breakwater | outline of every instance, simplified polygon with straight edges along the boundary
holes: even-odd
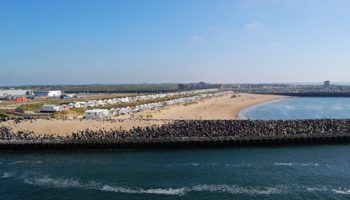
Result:
[[[280,93],[282,92],[277,92],[275,93],[254,93],[257,94],[262,94],[279,95],[284,96],[301,97],[350,97],[350,92],[296,92],[298,93],[290,92]]]
[[[4,126],[0,127],[0,149],[22,150],[25,149],[98,149],[121,148],[166,148],[189,147],[224,146],[274,145],[293,144],[332,143],[339,143],[350,142],[350,120],[320,119],[316,120],[271,120],[267,121],[257,120],[179,120],[160,126],[140,128],[138,127],[134,128],[129,131],[115,130],[105,130],[95,131],[87,130],[75,133],[67,137],[48,135],[39,136],[31,132],[18,132],[14,133],[10,128]]]

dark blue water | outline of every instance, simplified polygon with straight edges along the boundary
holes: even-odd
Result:
[[[232,148],[210,149],[174,150],[146,150],[82,151],[47,151],[25,152],[0,152],[0,199],[31,199],[35,200],[46,199],[176,199],[339,199],[350,199],[350,145],[324,145],[322,146],[299,146],[267,148]],[[321,113],[340,113],[338,117],[343,116],[342,108],[339,112],[328,111],[326,107],[347,107],[347,99],[323,99],[319,99],[320,105],[326,105]],[[300,109],[299,105],[305,106],[305,102],[311,101],[317,104],[317,99],[287,99],[288,105]],[[298,112],[300,118],[313,115],[314,109],[307,109],[303,112]],[[278,112],[281,118],[287,116],[295,116],[290,113]],[[274,102],[280,104],[285,102]]]
[[[1,153],[1,164],[0,195],[1,199],[161,199],[279,199],[283,198],[296,199],[306,198],[343,199],[350,198],[350,145],[343,146],[327,146],[271,148],[221,149],[178,150],[168,151],[100,151],[65,152]]]
[[[251,107],[242,111],[240,114],[240,118],[257,119],[262,119],[266,120],[273,119],[307,119],[330,118],[334,118],[339,119],[350,118],[350,98],[313,98],[310,97],[306,98],[292,98],[280,100]]]

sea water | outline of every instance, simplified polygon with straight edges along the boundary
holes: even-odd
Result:
[[[240,112],[239,117],[245,119],[262,119],[266,120],[275,119],[309,119],[330,118],[339,119],[350,118],[350,98],[328,98],[308,97],[303,98],[292,98],[279,100],[266,103],[251,107],[244,110]]]
[[[293,146],[262,148],[227,148],[164,150],[115,150],[93,151],[44,151],[22,152],[0,152],[0,199],[89,199],[93,200],[104,199],[277,199],[350,199],[350,145],[320,145],[306,146]],[[259,109],[261,114],[262,107],[276,105],[288,105],[298,110],[306,106],[305,102],[311,102],[310,107],[323,105],[323,111],[317,109],[322,117],[333,118],[343,118],[347,112],[341,109],[337,112],[329,111],[329,108],[341,107],[347,110],[348,100],[327,98],[314,99],[294,98],[263,105],[250,109],[254,114],[254,109]],[[299,112],[299,117],[294,114],[283,112],[274,113],[273,118],[279,116],[284,119],[291,118],[307,118],[311,116],[318,118],[312,112],[316,109],[309,108]],[[249,113],[250,117],[268,119],[265,113],[260,116]]]

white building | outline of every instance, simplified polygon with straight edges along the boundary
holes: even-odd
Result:
[[[109,111],[106,109],[95,109],[91,110],[87,110],[85,113],[85,119],[98,120],[100,120],[105,118],[109,116]]]
[[[48,105],[46,104],[42,106],[41,105],[40,112],[57,112],[61,110],[61,107],[57,105]]]
[[[0,90],[0,98],[2,99],[14,97],[33,96],[31,95],[33,95],[33,91],[31,90],[25,90],[15,89],[11,89],[9,90]]]
[[[61,90],[52,90],[50,91],[36,91],[35,94],[37,96],[46,96],[52,98],[59,98],[62,94]]]

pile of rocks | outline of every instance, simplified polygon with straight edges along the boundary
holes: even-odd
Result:
[[[10,128],[4,126],[0,127],[0,143],[29,142],[45,143],[86,142],[121,142],[126,141],[145,142],[154,140],[167,142],[172,141],[184,140],[193,141],[205,139],[207,140],[244,139],[275,138],[311,137],[315,137],[345,135],[350,135],[350,120],[320,119],[318,120],[271,120],[267,121],[257,120],[238,120],[234,121],[228,120],[179,120],[160,126],[145,127],[143,128],[137,127],[128,131],[118,130],[108,130],[102,129],[97,131],[89,130],[78,132],[66,137],[49,135],[37,135],[32,132],[18,132],[14,133]]]

